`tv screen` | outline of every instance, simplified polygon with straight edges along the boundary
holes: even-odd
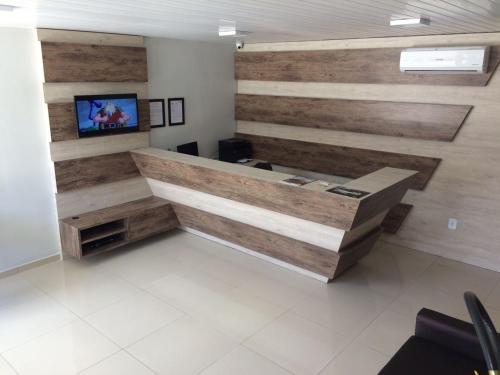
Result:
[[[137,98],[137,94],[121,94],[119,95],[107,95],[75,96],[75,108],[79,137],[86,137],[133,132],[139,130],[139,122]]]

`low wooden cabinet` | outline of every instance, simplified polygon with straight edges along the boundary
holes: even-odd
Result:
[[[179,226],[176,214],[168,201],[155,197],[143,199],[63,219],[60,222],[60,232],[62,247],[65,253],[78,258],[91,256],[105,252],[144,238],[171,230]]]

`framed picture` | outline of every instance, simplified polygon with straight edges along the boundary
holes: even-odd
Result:
[[[170,126],[181,125],[185,125],[185,115],[184,102],[184,98],[169,98],[168,101],[169,112],[168,110],[169,124]]]
[[[151,128],[166,127],[165,120],[165,99],[150,99],[149,102],[150,118]]]

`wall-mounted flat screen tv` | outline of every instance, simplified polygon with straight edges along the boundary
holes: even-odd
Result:
[[[75,96],[75,110],[79,137],[87,137],[134,132],[139,130],[139,120],[137,94],[119,94],[117,95],[97,95]]]

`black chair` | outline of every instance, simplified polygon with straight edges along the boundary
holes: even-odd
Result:
[[[188,143],[180,145],[177,146],[177,152],[181,153],[195,156],[199,156],[198,147],[198,146],[197,142],[191,142],[189,143]]]
[[[498,368],[500,361],[499,342],[500,338],[483,306],[473,293],[467,292],[464,296],[473,324],[424,308],[417,314],[415,331],[415,335],[409,338],[384,368],[380,371],[378,375],[432,375],[475,375],[499,375]]]

